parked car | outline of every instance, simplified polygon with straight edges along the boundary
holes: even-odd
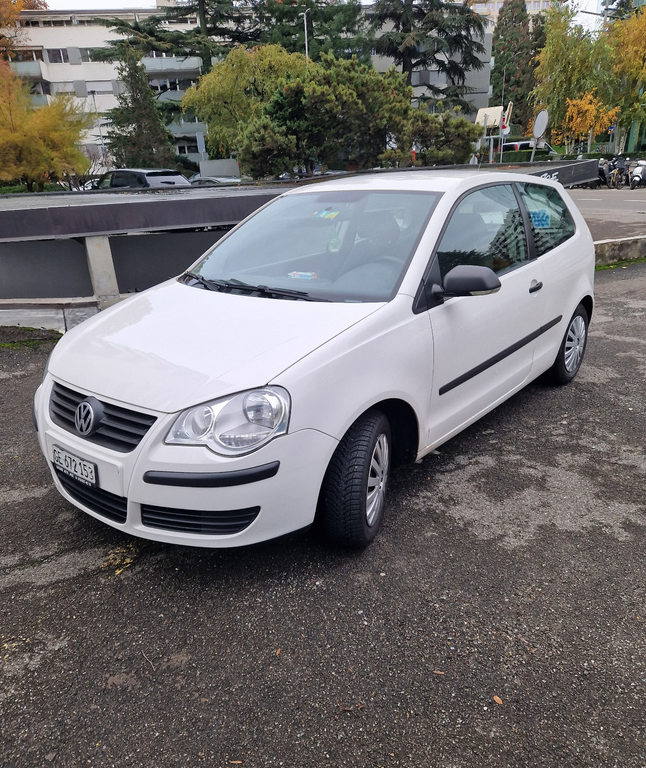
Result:
[[[535,142],[532,139],[526,140],[508,141],[503,143],[503,152],[522,151],[531,151]],[[543,153],[547,152],[550,155],[554,156],[559,155],[548,142],[542,142],[542,146],[537,148],[536,152]]]
[[[92,186],[96,189],[134,189],[180,187],[190,187],[189,181],[178,171],[166,169],[117,169],[106,172]]]
[[[342,178],[292,190],[265,205],[228,233],[183,274],[120,303],[66,333],[54,349],[34,401],[39,440],[57,488],[66,499],[95,518],[130,534],[159,541],[206,547],[229,547],[263,541],[313,524],[317,514],[328,537],[349,547],[366,546],[382,524],[391,467],[426,455],[545,372],[562,385],[574,379],[583,359],[593,306],[594,246],[584,219],[559,183],[527,175],[464,170],[381,174]]]

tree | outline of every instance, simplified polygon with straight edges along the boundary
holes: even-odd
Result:
[[[387,150],[380,158],[383,162],[399,167],[418,166],[443,165],[467,162],[474,149],[474,143],[481,134],[481,129],[452,110],[431,114],[422,109],[413,109],[408,123],[400,139],[399,148]]]
[[[491,74],[492,97],[490,101],[491,105],[500,105],[512,100],[514,120],[525,128],[532,118],[533,109],[530,99],[531,90],[535,87],[533,58],[534,54],[530,30],[529,18],[524,0],[504,0],[493,35],[492,53],[494,64]]]
[[[118,74],[125,87],[125,91],[117,96],[118,106],[107,113],[112,123],[108,130],[107,145],[118,166],[153,167],[165,167],[175,165],[176,159],[170,135],[166,130],[148,82],[148,77],[137,53],[131,49],[125,49],[124,59],[118,67]]]
[[[392,69],[383,75],[353,59],[339,60],[325,53],[319,65],[311,64],[308,76],[286,77],[262,111],[247,127],[239,147],[238,158],[243,168],[256,177],[304,166],[309,172],[317,162],[326,164],[342,162],[359,169],[375,166],[383,162],[389,165],[410,165],[411,147],[419,148],[420,162],[462,162],[468,157],[479,134],[479,128],[451,113],[432,115],[411,107],[412,91],[401,74]]]
[[[608,25],[607,32],[611,63],[617,82],[615,100],[621,111],[619,122],[623,129],[628,129],[634,121],[644,121],[646,117],[646,94],[643,89],[646,82],[646,13],[636,13],[627,19],[614,22]]]
[[[328,164],[340,159],[360,169],[378,164],[380,155],[385,151],[388,138],[401,135],[409,118],[412,92],[401,75],[393,69],[382,75],[354,58],[349,60],[337,59],[329,54],[323,54],[320,66],[311,69],[308,77],[287,81],[278,89],[264,111],[288,135],[294,136],[298,155],[294,158],[296,166],[305,166],[310,172],[316,161]]]
[[[433,99],[443,101],[448,105],[459,105],[466,109],[470,106],[466,100],[469,91],[465,85],[466,73],[471,70],[482,69],[483,63],[479,56],[485,52],[482,42],[484,35],[484,21],[471,7],[467,1],[457,2],[445,2],[441,0],[377,0],[373,14],[373,29],[378,30],[386,29],[376,40],[376,52],[393,59],[405,75],[407,84],[412,84],[412,71],[420,69],[437,70],[446,77],[447,87],[426,85]]]
[[[596,98],[593,92],[588,92],[578,99],[567,99],[568,107],[566,115],[566,124],[571,134],[580,139],[586,139],[588,143],[588,152],[592,151],[591,146],[594,135],[604,132],[618,119],[620,108],[608,109],[603,105],[600,99]]]
[[[92,123],[91,117],[79,108],[72,97],[66,94],[57,94],[49,105],[38,108],[33,107],[27,88],[5,62],[0,61],[0,158],[0,180],[25,179],[29,191],[42,190],[46,181],[83,172],[90,162],[78,147],[81,135]]]
[[[344,2],[337,0],[305,0],[303,4],[287,3],[280,0],[257,0],[253,5],[253,13],[258,22],[260,31],[258,40],[262,44],[279,44],[288,51],[303,53],[305,49],[305,25],[307,25],[308,50],[309,58],[319,62],[322,53],[331,53],[337,58],[348,58],[355,56],[365,63],[370,62],[370,54],[373,43],[373,36],[365,27],[361,3],[357,0],[348,0]],[[306,14],[305,23],[302,14]]]
[[[143,56],[154,50],[177,56],[198,56],[201,60],[201,70],[204,75],[210,71],[212,58],[224,56],[235,46],[253,44],[259,40],[259,29],[255,18],[249,11],[234,0],[196,0],[167,6],[165,12],[130,22],[123,19],[108,18],[99,20],[122,37],[110,41],[100,54],[101,58],[108,60],[122,60],[126,49],[133,49]],[[190,17],[197,17],[198,24],[195,28],[181,32],[172,26],[172,22],[185,21]]]
[[[568,108],[567,100],[577,98],[596,87],[604,90],[603,80],[604,74],[596,65],[595,51],[601,51],[595,44],[594,38],[580,26],[573,23],[574,11],[565,7],[554,6],[547,10],[545,28],[545,45],[538,57],[538,65],[535,72],[537,84],[533,92],[535,102],[549,111],[551,129],[563,131],[567,137],[566,117]]]
[[[263,105],[269,101],[280,81],[290,74],[296,77],[306,73],[308,65],[302,54],[288,52],[278,45],[256,46],[249,50],[242,47],[234,48],[222,62],[216,64],[210,72],[201,78],[197,85],[186,92],[182,102],[183,109],[192,109],[201,121],[207,123],[207,139],[209,151],[214,156],[227,157],[236,150],[238,137],[247,125],[261,114]],[[311,69],[316,65],[310,63]]]

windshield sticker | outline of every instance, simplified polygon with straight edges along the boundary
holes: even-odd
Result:
[[[318,280],[318,273],[314,272],[308,272],[294,271],[289,273],[288,272],[288,277],[293,279],[308,280]]]
[[[533,225],[537,229],[544,229],[550,227],[550,216],[549,211],[545,210],[536,210],[530,212],[531,217]]]
[[[328,208],[321,211],[315,211],[313,215],[315,217],[329,220],[333,220],[337,216],[339,215],[340,211],[335,211]]]

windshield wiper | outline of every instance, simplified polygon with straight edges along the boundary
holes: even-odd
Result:
[[[186,272],[181,277],[182,280],[191,279],[197,282],[205,288],[209,290],[213,290],[217,291],[230,289],[235,286],[226,281],[217,280],[205,278],[205,277],[197,273],[191,272]]]
[[[292,289],[249,284],[234,278],[228,280],[210,279],[204,277],[196,273],[188,272],[181,277],[193,279],[206,288],[210,290],[224,291],[226,292],[237,291],[256,294],[267,297],[282,297],[291,298],[308,301],[327,301],[327,299],[317,298],[312,298],[308,292]]]
[[[195,273],[186,273],[185,276],[194,279],[206,287],[212,290],[237,291],[268,297],[284,297],[312,301],[327,301],[323,299],[312,298],[308,292],[292,289],[249,284],[235,278],[225,280],[209,279]]]

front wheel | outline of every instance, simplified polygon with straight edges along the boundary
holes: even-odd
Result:
[[[567,384],[572,381],[578,372],[583,359],[587,342],[587,333],[589,321],[588,314],[584,306],[579,305],[571,319],[561,345],[556,359],[551,369],[552,380],[557,384]]]
[[[382,412],[374,410],[366,413],[352,425],[339,444],[330,462],[323,485],[323,525],[328,538],[346,547],[363,548],[374,539],[382,523],[385,498],[391,463],[392,443],[390,426],[387,418]]]
[[[638,183],[637,179],[632,178],[630,184],[630,189],[633,190],[637,187]]]

